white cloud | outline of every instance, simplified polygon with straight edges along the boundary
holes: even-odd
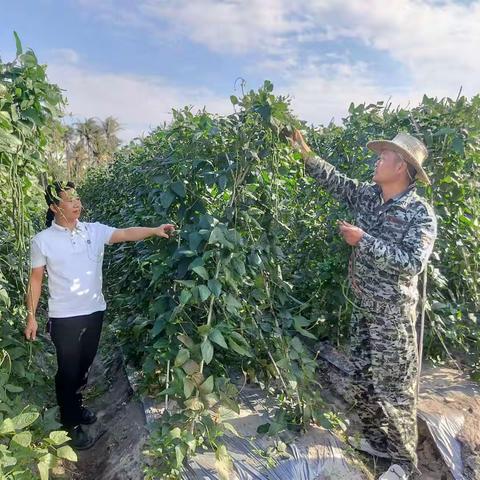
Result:
[[[121,25],[125,27],[140,26],[153,37],[157,37],[163,41],[170,41],[174,38],[187,38],[194,43],[207,47],[210,51],[228,54],[250,54],[252,50],[278,54],[291,50],[288,38],[293,34],[299,34],[312,26],[308,18],[300,7],[306,0],[294,2],[286,0],[168,0],[140,0],[134,3],[123,0],[76,0],[84,12],[93,12],[96,17],[115,25]]]
[[[478,45],[480,45],[480,1],[465,3],[446,1],[441,3],[415,0],[391,0],[387,6],[382,0],[371,0],[367,2],[356,0],[341,1],[337,0],[312,0],[309,5],[314,16],[328,26],[327,32],[330,39],[348,37],[359,41],[375,50],[386,52],[404,67],[411,77],[413,89],[421,89],[433,95],[453,95],[461,85],[465,86],[465,91],[472,95],[480,91],[480,63],[476,60]]]
[[[212,51],[237,54],[249,53],[253,50],[274,53],[278,53],[288,47],[288,39],[290,35],[300,32],[309,26],[308,20],[296,12],[301,11],[296,3],[286,0],[232,0],[228,1],[208,0],[180,0],[168,2],[160,0],[144,0],[141,10],[148,16],[169,22],[170,27],[174,34],[185,36],[189,38],[194,42],[205,46]]]
[[[115,117],[124,128],[119,134],[124,141],[147,132],[152,128],[171,120],[171,109],[192,105],[196,109],[200,109],[207,105],[208,110],[217,113],[232,113],[232,107],[228,98],[219,97],[213,92],[208,89],[199,87],[186,89],[173,85],[166,80],[161,78],[140,76],[125,74],[104,73],[92,71],[83,66],[64,63],[50,63],[47,72],[50,80],[59,85],[63,89],[68,100],[67,112],[71,113],[73,117],[81,118],[96,117],[103,119],[110,115]]]
[[[185,38],[214,52],[229,55],[249,55],[255,57],[254,67],[276,72],[298,71],[317,45],[327,40],[350,39],[369,49],[368,55],[374,56],[376,51],[385,52],[402,67],[411,79],[411,88],[423,90],[433,95],[452,95],[462,84],[466,93],[473,94],[480,90],[480,63],[476,59],[480,36],[480,1],[392,0],[387,4],[382,0],[271,0],[139,0],[133,4],[124,0],[77,0],[85,8],[94,9],[115,23],[143,25],[149,34],[164,41],[168,38],[180,39]]]
[[[474,95],[480,91],[480,67],[476,50],[480,44],[480,1],[468,2],[421,0],[392,0],[387,4],[382,0],[251,0],[139,0],[135,3],[125,0],[77,0],[85,12],[95,12],[102,20],[126,29],[141,26],[152,42],[180,42],[186,39],[211,51],[221,61],[226,54],[236,56],[241,66],[257,76],[272,79],[281,92],[292,95],[294,108],[299,117],[314,123],[326,123],[333,117],[338,121],[346,115],[349,104],[391,99],[394,105],[418,104],[424,92],[433,96],[456,96],[461,85],[465,94]],[[169,119],[171,107],[193,104],[214,112],[223,113],[231,111],[227,94],[196,86],[186,89],[176,86],[173,79],[99,73],[82,66],[72,52],[64,50],[65,65],[58,61],[50,66],[50,76],[66,89],[70,100],[70,109],[79,116],[116,116],[126,127],[124,138],[138,133]],[[395,73],[387,70],[393,66],[404,73],[401,80],[394,78]],[[331,51],[325,51],[327,42],[339,41]],[[374,56],[391,59],[388,65],[382,65]],[[355,58],[356,49],[362,50],[363,62]],[[340,40],[347,40],[349,47],[340,48]]]
[[[360,62],[356,63],[335,63],[320,66],[312,64],[288,80],[287,84],[282,84],[280,90],[283,94],[290,94],[292,107],[296,115],[301,119],[314,124],[327,124],[333,119],[338,125],[343,117],[347,116],[349,104],[374,103],[378,101],[390,102],[395,106],[417,105],[421,99],[423,91],[407,91],[403,89],[390,89],[379,84],[371,73],[367,64]]]

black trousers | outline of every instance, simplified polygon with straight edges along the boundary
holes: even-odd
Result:
[[[103,323],[104,311],[99,311],[88,315],[63,318],[49,318],[49,329],[51,337],[56,349],[58,369],[55,379],[57,401],[60,409],[60,420],[64,427],[68,428],[79,425],[82,411],[82,390],[87,384],[89,370],[97,352]]]

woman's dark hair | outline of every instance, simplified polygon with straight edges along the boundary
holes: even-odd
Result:
[[[46,215],[46,226],[50,227],[54,218],[54,212],[50,209],[50,205],[54,204],[58,205],[60,200],[60,196],[61,192],[71,189],[75,189],[75,184],[70,181],[66,182],[62,182],[56,181],[46,187],[45,193],[45,197],[48,208]]]

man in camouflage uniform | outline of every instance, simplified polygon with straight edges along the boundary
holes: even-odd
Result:
[[[361,183],[338,172],[332,165],[313,154],[300,133],[296,130],[291,141],[303,154],[308,172],[321,186],[350,207],[355,215],[355,226],[339,221],[340,232],[348,244],[354,246],[349,267],[350,281],[356,306],[352,315],[351,353],[354,366],[353,389],[358,413],[363,425],[363,433],[356,447],[374,455],[392,459],[393,465],[380,479],[407,479],[416,471],[416,450],[417,438],[416,399],[418,352],[415,326],[418,297],[417,283],[419,274],[425,267],[432,250],[436,234],[436,218],[430,205],[415,192],[415,178],[430,183],[422,165],[427,155],[426,147],[414,137],[401,133],[391,141],[372,141],[366,145],[379,154],[372,183]]]

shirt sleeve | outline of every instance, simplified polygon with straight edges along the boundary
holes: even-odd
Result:
[[[96,230],[98,237],[100,242],[106,245],[110,245],[110,240],[113,233],[116,229],[113,227],[97,222],[96,222],[92,224]]]
[[[382,239],[376,238],[366,232],[358,244],[357,248],[361,251],[369,256],[375,264],[381,268],[411,275],[418,275],[425,267],[428,259],[432,252],[437,233],[437,223],[433,210],[425,209],[418,213],[414,218],[401,244],[400,245],[392,244]]]
[[[333,165],[317,156],[312,156],[307,158],[305,163],[307,173],[313,177],[317,183],[334,196],[338,200],[345,202],[351,208],[355,208],[361,195],[362,195],[366,188],[370,188],[370,184],[361,182],[351,178],[339,172]]]
[[[47,261],[46,262],[46,257],[43,253],[39,244],[38,239],[34,238],[33,239],[31,243],[31,249],[30,253],[31,259],[31,268],[37,268],[46,265]]]

